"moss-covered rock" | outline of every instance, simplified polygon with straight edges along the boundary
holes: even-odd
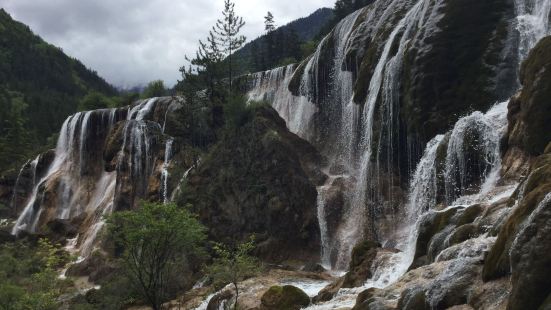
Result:
[[[284,122],[271,107],[261,106],[253,111],[254,117],[238,128],[228,131],[201,161],[200,165],[191,172],[182,188],[182,193],[177,200],[180,205],[190,204],[201,220],[209,229],[210,238],[222,242],[233,242],[246,239],[252,234],[256,235],[258,255],[272,261],[279,261],[292,258],[306,258],[314,260],[319,257],[320,234],[317,219],[317,195],[316,186],[325,182],[325,176],[319,169],[323,159],[313,146],[288,131]]]
[[[273,286],[261,296],[261,310],[298,310],[307,306],[310,304],[310,299],[307,294],[298,288],[290,285],[283,286]]]
[[[510,101],[509,108],[509,139],[508,143],[509,147],[517,146],[532,155],[539,155],[543,153],[546,147],[551,140],[551,101],[548,99],[551,98],[551,37],[546,37],[539,42],[530,53],[527,59],[522,65],[520,75],[521,82],[523,86],[521,93]]]

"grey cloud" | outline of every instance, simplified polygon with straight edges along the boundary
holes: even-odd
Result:
[[[14,18],[27,24],[38,34],[51,43],[60,47],[69,55],[79,59],[86,65],[96,71],[114,85],[129,86],[144,84],[153,79],[163,79],[169,85],[174,84],[179,77],[178,68],[183,65],[185,55],[193,55],[197,47],[197,41],[205,36],[220,15],[224,0],[24,0],[0,0],[0,6],[6,9]],[[263,17],[268,10],[273,12],[279,25],[309,14],[319,7],[332,6],[335,0],[236,0],[236,8],[239,15],[243,16],[247,24],[242,30],[250,41],[263,32]]]

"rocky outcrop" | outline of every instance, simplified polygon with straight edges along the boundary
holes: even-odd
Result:
[[[200,165],[189,174],[178,202],[182,205],[191,204],[194,211],[208,228],[211,239],[224,242],[233,242],[244,239],[251,235],[256,235],[258,255],[264,258],[276,261],[291,258],[301,258],[318,259],[320,240],[316,209],[316,186],[323,182],[325,177],[319,168],[323,160],[314,147],[287,130],[284,122],[273,109],[266,107],[254,108],[254,117],[241,127],[223,137],[201,161]]]

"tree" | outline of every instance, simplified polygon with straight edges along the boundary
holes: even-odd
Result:
[[[78,110],[81,111],[88,111],[92,110],[108,108],[113,104],[110,99],[109,99],[104,95],[95,91],[89,93],[79,101]]]
[[[146,86],[146,87],[142,93],[142,97],[147,98],[158,97],[165,96],[167,93],[167,89],[166,89],[163,81],[161,80],[156,80],[151,82]]]
[[[265,21],[265,30],[268,34],[276,29],[275,25],[274,18],[273,14],[269,11],[268,11],[266,16],[264,17]]]
[[[210,33],[210,37],[212,37],[222,55],[228,58],[229,92],[231,98],[233,73],[232,60],[232,54],[244,44],[246,40],[245,36],[239,34],[241,29],[245,24],[242,18],[236,15],[235,10],[235,4],[230,0],[225,0],[224,11],[222,12],[223,18],[218,20]]]
[[[121,258],[126,275],[130,281],[144,299],[153,309],[158,310],[167,297],[167,289],[172,277],[181,266],[202,255],[201,246],[205,238],[205,229],[199,222],[187,209],[178,207],[174,204],[165,204],[143,202],[140,209],[131,211],[116,212],[108,218],[108,232],[117,247],[123,249]]]
[[[239,294],[238,282],[250,277],[254,276],[260,272],[260,263],[256,258],[250,255],[250,253],[255,247],[253,237],[247,242],[241,243],[234,248],[230,248],[222,244],[216,244],[213,248],[216,255],[211,265],[205,268],[205,273],[211,277],[215,285],[219,287],[228,283],[232,284],[235,290],[235,296],[234,309],[237,309],[237,302]]]

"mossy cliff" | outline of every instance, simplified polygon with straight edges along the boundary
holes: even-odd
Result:
[[[284,122],[273,109],[263,106],[252,109],[253,117],[241,126],[227,132],[202,160],[197,169],[191,172],[183,187],[182,194],[178,200],[180,205],[191,204],[201,220],[208,226],[211,238],[218,241],[231,242],[244,239],[254,234],[258,245],[258,254],[262,257],[276,261],[291,258],[308,258],[315,259],[319,254],[320,235],[317,220],[316,205],[317,197],[316,186],[323,182],[325,177],[318,168],[323,160],[316,149],[287,130]]]

